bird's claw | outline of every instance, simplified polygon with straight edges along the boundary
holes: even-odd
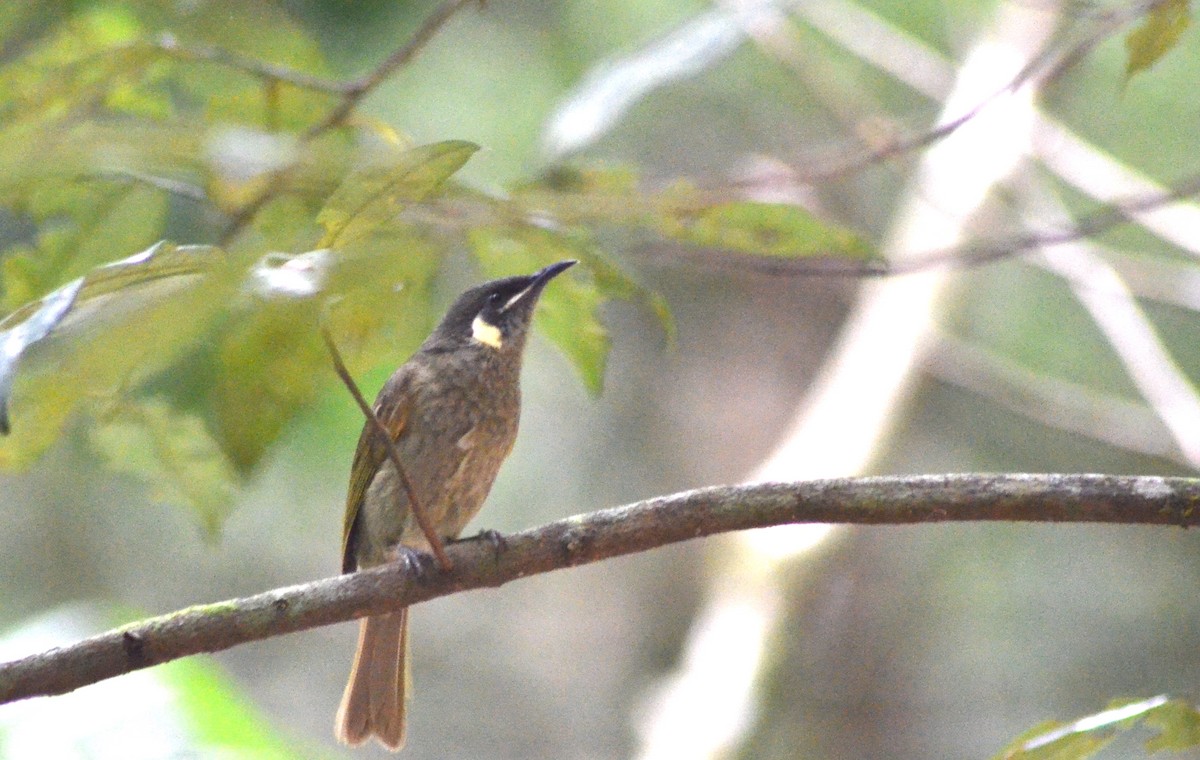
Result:
[[[388,561],[402,564],[406,573],[416,580],[421,580],[426,574],[431,566],[436,564],[434,556],[430,553],[402,544],[398,544],[391,547],[388,551]]]

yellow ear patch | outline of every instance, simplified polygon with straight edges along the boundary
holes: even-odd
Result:
[[[494,325],[487,322],[481,316],[477,315],[474,319],[471,326],[472,330],[472,335],[475,340],[492,348],[498,350],[502,348],[502,333],[500,329]]]

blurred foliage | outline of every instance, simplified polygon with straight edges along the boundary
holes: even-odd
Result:
[[[685,180],[661,189],[644,186],[625,169],[562,170],[501,197],[471,191],[452,179],[478,148],[467,141],[449,140],[421,146],[353,110],[363,93],[355,81],[332,80],[315,40],[271,2],[248,8],[230,0],[185,4],[145,1],[8,4],[0,12],[5,57],[0,68],[0,206],[8,223],[0,226],[0,303],[9,314],[0,325],[0,466],[10,469],[28,465],[75,423],[89,428],[91,445],[116,470],[143,478],[159,499],[191,505],[206,532],[217,532],[243,482],[288,425],[333,379],[316,327],[326,321],[356,372],[375,366],[415,347],[436,318],[429,293],[445,255],[464,239],[487,276],[509,275],[572,256],[585,264],[543,297],[538,327],[566,354],[589,390],[599,393],[610,343],[598,310],[614,297],[647,303],[671,331],[663,299],[634,282],[601,251],[593,230],[602,225],[624,227],[683,246],[722,247],[764,256],[869,255],[861,238],[792,206],[761,204],[698,190]],[[175,246],[169,238],[210,246]]]
[[[9,706],[0,717],[0,755],[10,760],[30,758],[155,757],[182,757],[186,756],[282,760],[299,756],[298,748],[275,732],[257,708],[211,659],[191,658],[172,662],[49,700],[31,700]],[[137,612],[91,603],[62,606],[0,633],[0,648],[46,648],[97,633],[127,619],[138,617]],[[63,721],[64,714],[88,717]],[[126,709],[131,703],[139,706],[134,710]]]
[[[417,142],[356,108],[340,125],[320,127],[351,91],[329,72],[376,66],[433,3],[335,2],[30,2],[0,6],[0,315],[0,384],[12,382],[13,435],[0,439],[0,468],[21,468],[67,434],[77,434],[117,471],[143,478],[158,498],[191,505],[197,525],[217,531],[242,483],[318,393],[343,402],[314,329],[324,319],[355,370],[376,379],[420,341],[438,316],[432,289],[447,251],[464,244],[483,275],[499,277],[569,256],[584,261],[544,295],[537,327],[566,353],[589,389],[600,390],[610,341],[597,311],[613,297],[647,303],[672,330],[663,299],[636,282],[604,251],[606,227],[701,257],[710,245],[762,256],[871,256],[863,237],[798,207],[747,203],[738,192],[695,177],[661,183],[680,167],[725,175],[748,153],[821,168],[835,146],[862,146],[861,134],[917,134],[940,105],[806,21],[799,4],[785,9],[798,60],[749,39],[683,80],[665,79],[616,123],[603,153],[642,157],[643,165],[561,167],[504,191],[472,191],[461,180],[489,159],[517,174],[545,110],[578,75],[612,69],[597,58],[661,49],[694,19],[726,9],[695,2],[559,3],[472,11],[373,97],[374,108],[422,138]],[[1069,712],[1037,698],[1047,692],[1126,693],[1148,678],[1174,690],[1190,677],[1185,572],[1158,576],[1129,548],[1072,531],[1051,544],[1023,529],[1001,557],[994,532],[937,572],[961,585],[972,560],[986,592],[936,597],[935,633],[987,629],[1004,647],[984,641],[966,669],[969,646],[940,647],[908,627],[864,635],[862,622],[888,621],[884,603],[858,615],[848,636],[789,636],[786,649],[809,655],[795,673],[823,687],[811,701],[780,696],[794,705],[777,757],[795,757],[809,737],[839,734],[837,756],[887,756],[844,746],[885,748],[895,756],[983,756],[1040,715]],[[623,478],[593,477],[586,494],[594,504],[736,473],[754,452],[737,428],[775,434],[759,395],[767,382],[718,386],[724,374],[784,377],[790,394],[816,359],[796,328],[825,320],[780,285],[704,275],[685,266],[663,278],[703,340],[685,344],[691,374],[657,366],[638,399],[589,408],[608,425],[637,417],[638,426],[569,429],[610,473],[604,450],[620,449]],[[201,553],[179,574],[178,535],[127,509],[107,531],[108,479],[60,470],[69,498],[12,490],[9,613],[58,593],[158,594],[162,606],[196,594],[237,593],[274,579],[263,571],[313,556],[275,512],[316,507],[267,495],[269,517],[246,532],[241,563]],[[1042,105],[1098,148],[1165,181],[1193,163],[1192,130],[1180,127],[1200,56],[1186,55],[1189,2],[1144,3],[1141,26],[1084,54],[1044,91]],[[963,272],[963,297],[944,322],[1024,368],[1132,398],[1137,393],[1101,334],[1058,278],[1014,262]],[[925,429],[887,466],[904,472],[955,469],[1134,469],[1158,467],[996,412],[970,393],[928,411]],[[957,58],[995,11],[995,3],[856,3],[944,57],[947,82]],[[546,690],[548,729],[529,740],[603,755],[621,739],[624,716],[601,677],[565,718],[560,693]],[[812,203],[879,233],[886,228],[908,174],[903,159],[823,183]],[[664,606],[644,601],[661,586],[679,606],[691,580],[672,568],[617,585],[624,624],[645,626]],[[303,455],[292,457],[287,495],[336,481],[336,440],[308,420]],[[1036,757],[1080,757],[1109,743],[1126,722],[1104,728],[1045,723],[1009,748],[1061,731]],[[1146,749],[1194,746],[1194,709],[1173,701],[1140,721],[1162,729]],[[1200,363],[1193,308],[1152,312],[1191,377]],[[329,653],[302,662],[288,639],[286,659],[297,681],[281,711],[296,727],[310,722],[297,704],[322,702],[309,687]],[[930,547],[889,532],[896,565],[881,565],[880,554],[855,553],[860,568],[894,567],[889,582],[920,570]],[[460,709],[436,721],[447,738],[482,733],[488,753],[510,748],[476,709]],[[1180,252],[1132,225],[1104,236],[1122,255]],[[478,627],[511,641],[545,628],[531,606]],[[639,626],[629,647],[605,630],[604,678],[652,638]],[[885,666],[917,658],[914,651],[952,672],[954,683]],[[1177,571],[1189,547],[1157,535],[1147,553]],[[495,645],[463,647],[455,627],[442,656],[472,668],[468,648],[494,658]],[[750,314],[789,322],[747,342],[741,332]],[[1078,3],[1067,8],[1085,32],[1112,8]],[[882,641],[883,654],[838,658],[838,642]],[[591,737],[571,735],[590,700],[603,707]],[[599,630],[594,605],[577,605],[560,620]],[[1000,671],[1019,683],[1019,698],[984,691]],[[1053,574],[1091,557],[1112,576]],[[671,418],[686,404],[710,415],[687,429]],[[193,587],[144,583],[159,567],[163,580],[194,575]],[[1051,615],[1042,596],[1019,606],[1021,590],[1062,596]],[[954,751],[904,752],[915,735]],[[1062,184],[1074,211],[1084,215],[1095,203]],[[535,660],[561,682],[560,660],[537,651]],[[709,452],[702,449],[713,427],[735,418]],[[1046,652],[1070,652],[1073,666],[1055,670]],[[1118,99],[1120,80],[1157,67]],[[174,272],[164,264],[177,256],[206,265]],[[812,676],[821,661],[851,685]],[[922,597],[881,586],[907,609]],[[634,660],[635,689],[644,690],[646,662]],[[322,18],[310,29],[282,7]],[[255,681],[288,668],[246,668]],[[455,679],[454,705],[472,697]],[[564,598],[581,599],[576,579]],[[824,596],[845,604],[841,587]]]
[[[257,708],[226,675],[210,662],[194,658],[171,662],[155,672],[176,695],[176,703],[191,740],[202,752],[233,759],[242,758],[257,760],[286,760],[297,757],[299,753],[275,731]],[[310,748],[304,755],[314,754]]]
[[[1147,14],[1142,24],[1127,35],[1125,41],[1128,58],[1126,66],[1126,79],[1148,69],[1171,50],[1177,46],[1182,35],[1190,24],[1190,0],[1164,0],[1155,4]]]
[[[1068,724],[1050,721],[1037,726],[1016,739],[993,760],[1084,760],[1094,756],[1112,742],[1117,732],[1128,730],[1140,724],[1155,730],[1157,734],[1145,742],[1146,753],[1156,753],[1163,750],[1177,751],[1200,746],[1200,711],[1188,701],[1159,696],[1143,701],[1116,701],[1103,712],[1082,718]]]

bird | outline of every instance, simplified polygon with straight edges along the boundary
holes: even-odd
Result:
[[[405,559],[413,552],[430,552],[432,547],[413,516],[405,476],[419,505],[442,540],[454,540],[481,508],[501,466],[516,441],[520,412],[520,371],[528,332],[538,299],[548,282],[578,262],[564,259],[529,275],[492,280],[469,288],[454,300],[444,317],[415,353],[388,378],[377,397],[372,409],[394,443],[403,467],[399,474],[372,422],[363,426],[351,467],[343,530],[342,573],[347,573]],[[357,747],[374,736],[384,747],[398,752],[406,741],[406,699],[410,691],[407,645],[408,609],[362,618],[352,669],[335,720],[335,735],[341,743]]]

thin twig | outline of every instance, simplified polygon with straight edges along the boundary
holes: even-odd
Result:
[[[698,256],[695,248],[669,243],[657,243],[644,249],[663,259],[684,259],[689,263],[776,276],[828,277],[847,278],[887,277],[917,273],[945,267],[975,267],[1028,254],[1041,248],[1091,238],[1128,223],[1139,215],[1165,208],[1183,199],[1200,195],[1200,175],[1195,175],[1166,190],[1108,205],[1070,225],[1005,237],[968,242],[946,249],[913,254],[902,261],[868,260],[851,259],[836,251],[793,258],[747,254],[712,248],[703,249]]]
[[[412,60],[430,41],[437,32],[463,7],[479,0],[447,0],[440,4],[406,43],[394,52],[374,69],[346,85],[345,93],[340,101],[323,120],[310,128],[302,138],[307,141],[340,124],[362,99],[379,85],[397,69]]]
[[[296,87],[334,95],[345,95],[353,86],[355,80],[341,81],[317,76],[291,68],[265,62],[214,46],[191,43],[183,44],[172,34],[163,34],[148,44],[153,48],[179,60],[197,60],[220,64],[270,82],[285,82]]]
[[[1155,410],[1191,469],[1200,469],[1200,396],[1187,374],[1174,359],[1153,322],[1140,306],[1130,289],[1113,268],[1099,256],[1092,244],[1081,242],[1046,247],[1041,250],[1040,263],[1065,281],[1106,340],[1141,396]],[[1060,224],[1069,218],[1065,205],[1052,190],[1039,181],[1030,172],[1020,178],[1024,199],[1024,217],[1031,220],[1040,219]]]
[[[95,176],[102,178],[111,178],[145,185],[182,199],[202,203],[208,203],[211,199],[203,188],[187,182],[140,172],[130,169],[120,168],[98,172]]]
[[[450,573],[428,568],[414,578],[407,564],[397,563],[214,604],[201,605],[134,623],[71,645],[0,664],[0,704],[33,697],[61,694],[108,678],[194,654],[221,651],[248,642],[391,611],[458,592],[498,586],[531,575],[577,566],[719,533],[795,523],[838,523],[868,525],[898,525],[966,521],[1027,521],[1172,526],[1200,526],[1200,479],[1096,475],[958,475],[836,479],[705,488],[568,518],[506,537],[500,549],[486,541],[460,541],[449,548],[455,567]]]
[[[388,431],[375,412],[367,402],[348,371],[327,327],[321,326],[321,334],[331,357],[335,371],[347,388],[375,433],[377,440],[383,446],[400,479],[409,501],[409,507],[417,523],[430,545],[432,552],[443,570],[448,571],[452,569],[452,562],[445,552],[443,542],[428,517],[427,513],[419,499],[403,464],[397,448]]]
[[[337,103],[322,120],[307,129],[299,138],[300,147],[304,147],[330,130],[342,124],[345,119],[362,100],[398,68],[413,59],[456,12],[473,0],[445,0],[426,20],[409,41],[367,74],[338,86],[341,96]],[[264,206],[278,195],[291,172],[290,168],[283,168],[272,173],[258,194],[241,207],[233,216],[219,237],[219,243],[225,247],[247,226]]]
[[[794,3],[791,10],[861,58],[931,99],[944,99],[943,83],[952,81],[954,65],[938,52],[902,34],[872,14],[848,3]],[[1006,84],[954,117],[924,132],[900,138],[865,154],[839,158],[809,172],[796,172],[805,182],[814,184],[846,177],[877,165],[925,148],[947,137],[972,120],[993,102],[1027,85],[1042,86],[1059,78],[1085,58],[1086,54],[1140,15],[1144,15],[1154,3],[1148,0],[1117,11],[1107,12],[1100,16],[1094,31],[1063,52],[1047,48],[1031,60]],[[888,45],[878,45],[880,39],[887,39]],[[803,163],[810,165],[817,163],[810,158]]]
[[[986,399],[1012,412],[1050,427],[1082,435],[1109,445],[1145,456],[1161,458],[1186,467],[1192,466],[1182,455],[1167,429],[1154,411],[1144,404],[1112,394],[1102,393],[1085,385],[1024,367],[1008,357],[947,333],[940,333],[926,357],[923,369],[939,381],[952,385]]]

